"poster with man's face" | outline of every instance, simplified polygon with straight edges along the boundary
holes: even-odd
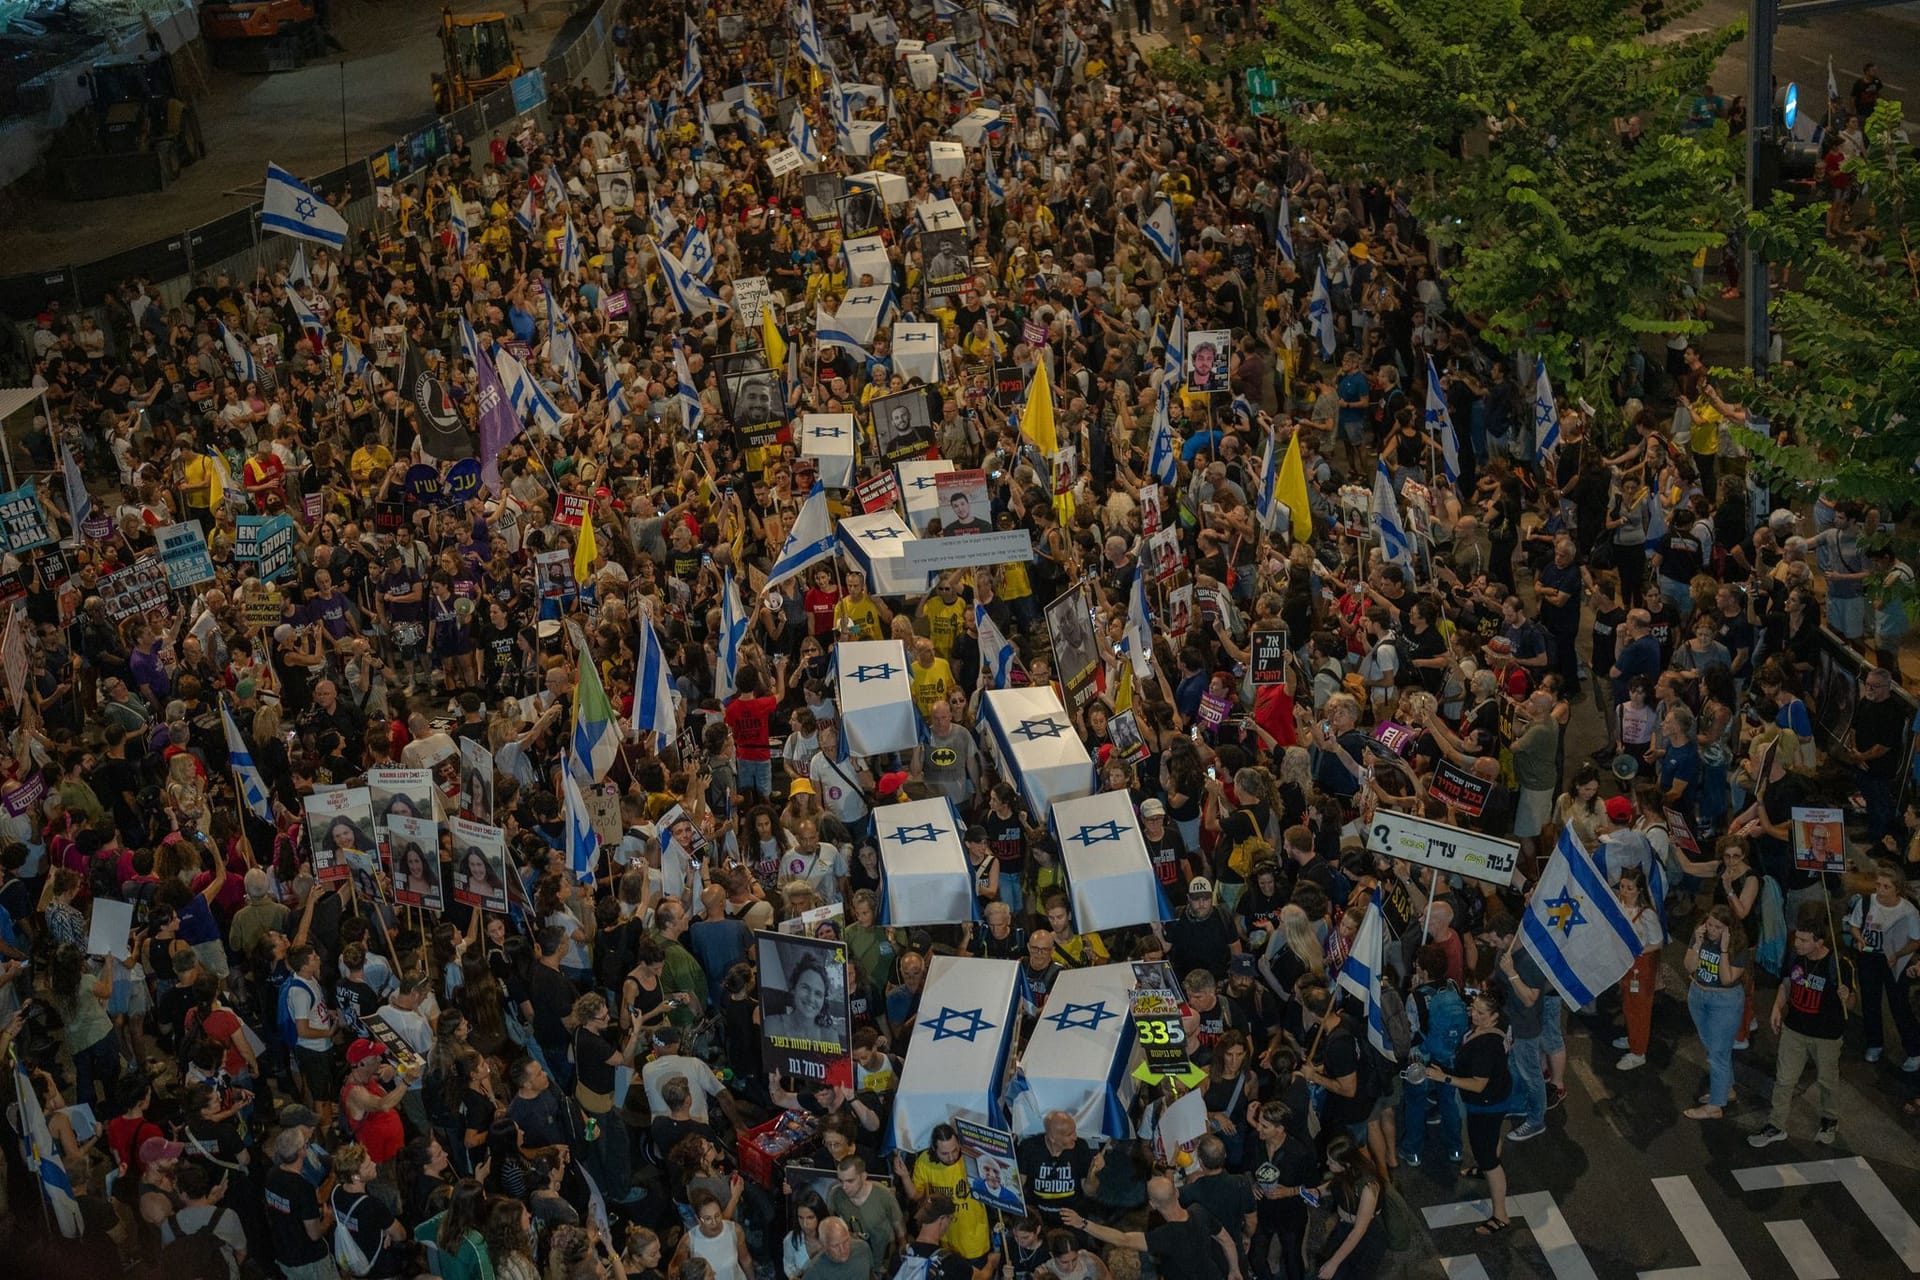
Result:
[[[805,174],[801,180],[804,216],[814,230],[830,230],[839,228],[839,199],[842,193],[842,181],[839,174],[824,172]]]
[[[755,370],[728,376],[727,381],[732,384],[732,408],[729,419],[742,431],[779,426],[784,423],[786,415],[785,398],[779,374],[768,370]]]
[[[1055,662],[1055,673],[1074,702],[1082,702],[1096,695],[1102,668],[1097,637],[1094,632],[1086,589],[1082,586],[1068,591],[1049,604],[1045,615]]]
[[[962,293],[971,279],[971,261],[966,233],[962,230],[927,232],[920,237],[924,268],[922,278],[925,296],[929,303]]]
[[[1845,812],[1840,809],[1797,807],[1791,809],[1795,863],[1798,869],[1813,872],[1844,872],[1846,863]]]
[[[628,211],[634,208],[634,183],[630,168],[623,167],[595,173],[599,202],[602,207],[618,211]]]
[[[837,199],[840,227],[843,237],[850,239],[880,234],[886,227],[885,206],[878,193],[869,188],[861,187],[849,191]]]
[[[874,400],[871,409],[877,451],[889,464],[925,455],[932,448],[933,436],[930,407],[926,388],[914,388]]]
[[[963,47],[978,44],[982,35],[982,25],[980,16],[977,10],[972,8],[962,8],[953,15],[951,26],[952,38],[956,45]]]
[[[1232,332],[1225,330],[1197,330],[1188,332],[1186,348],[1186,389],[1193,393],[1208,393],[1226,390]]]
[[[704,386],[710,371],[720,379],[722,410],[731,420],[735,411],[733,394],[735,386],[730,380],[734,375],[758,370],[763,371],[767,369],[764,353],[757,347],[740,351],[721,353],[708,357],[705,368],[695,374],[695,380]]]
[[[939,509],[926,528],[925,536],[955,536],[989,532],[991,528],[990,499],[986,474],[981,470],[943,472],[934,477]]]

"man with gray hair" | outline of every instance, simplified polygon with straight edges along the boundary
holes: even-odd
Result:
[[[826,1217],[818,1228],[823,1251],[806,1264],[805,1274],[809,1280],[872,1280],[877,1273],[872,1252],[867,1242],[854,1235],[847,1222],[838,1217]]]
[[[305,1177],[306,1136],[298,1126],[277,1133],[267,1150],[274,1166],[263,1179],[263,1195],[272,1255],[284,1280],[337,1280],[338,1274],[329,1241],[334,1218],[330,1209],[321,1205],[314,1188]]]

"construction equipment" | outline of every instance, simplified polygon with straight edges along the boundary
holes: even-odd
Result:
[[[91,104],[70,118],[60,140],[48,151],[45,163],[49,189],[61,199],[92,199],[161,190],[206,152],[196,108],[180,92],[171,58],[163,52],[106,57],[95,62],[86,78]]]
[[[506,14],[495,12],[455,15],[449,6],[442,13],[443,74],[432,77],[436,109],[444,115],[508,85],[526,70],[512,41],[510,23]]]
[[[210,45],[216,67],[246,73],[266,73],[297,69],[326,51],[327,39],[312,0],[215,0],[201,7],[201,32]]]

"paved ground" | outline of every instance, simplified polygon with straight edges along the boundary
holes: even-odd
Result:
[[[388,145],[433,117],[430,76],[443,65],[438,35],[441,5],[389,0],[338,0],[334,34],[346,51],[296,71],[267,76],[213,71],[210,93],[198,103],[209,154],[164,192],[132,199],[68,203],[23,190],[14,193],[6,237],[0,237],[0,276],[71,262],[93,260],[217,218],[247,203],[234,189],[259,186],[268,158],[300,175],[323,173]],[[573,7],[565,0],[545,0],[532,6],[515,38],[523,61],[534,66],[548,56],[550,43]],[[455,10],[475,13],[492,5],[459,3]],[[519,3],[496,6],[519,17]]]

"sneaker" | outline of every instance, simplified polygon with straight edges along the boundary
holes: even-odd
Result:
[[[1613,1040],[1612,1047],[1618,1050],[1626,1050],[1630,1048],[1630,1041],[1628,1037],[1621,1036]]]
[[[1511,1142],[1524,1142],[1537,1137],[1546,1132],[1546,1126],[1542,1123],[1530,1121],[1515,1128],[1506,1134],[1506,1139]]]
[[[1421,1166],[1422,1158],[1420,1154],[1416,1153],[1401,1153],[1399,1157],[1402,1163],[1410,1167],[1417,1168]]]
[[[1442,1117],[1437,1108],[1430,1112],[1425,1122],[1427,1126],[1432,1127],[1440,1126]]]
[[[1910,1073],[1920,1072],[1920,1055],[1909,1056],[1902,1064],[1901,1070],[1906,1073]]]
[[[1744,1037],[1733,1042],[1732,1048],[1737,1051],[1742,1051],[1750,1049],[1750,1041]]]
[[[1449,1161],[1453,1166],[1457,1167],[1462,1159],[1462,1153],[1458,1148],[1449,1153]]]
[[[1864,1060],[1868,1063],[1876,1063],[1880,1061],[1882,1056],[1882,1050],[1879,1046],[1866,1049],[1864,1056]]]
[[[1836,1140],[1838,1123],[1837,1119],[1824,1118],[1820,1121],[1815,1140],[1822,1145],[1830,1145]]]
[[[1616,1064],[1616,1069],[1624,1072],[1633,1070],[1646,1065],[1646,1056],[1629,1052],[1620,1058]]]
[[[1761,1148],[1787,1139],[1788,1135],[1785,1131],[1769,1123],[1758,1132],[1750,1136],[1748,1140],[1750,1146],[1754,1148]]]
[[[1549,1083],[1546,1090],[1547,1098],[1546,1107],[1549,1111],[1557,1108],[1566,1100],[1567,1090],[1563,1087]]]

